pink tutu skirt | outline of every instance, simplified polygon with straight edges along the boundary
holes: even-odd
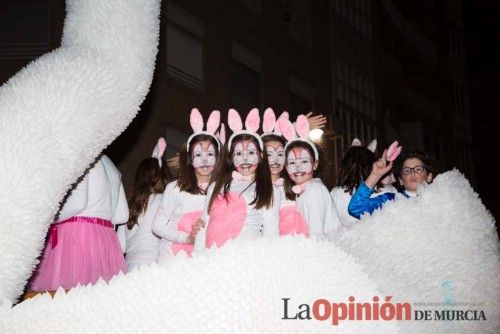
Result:
[[[77,216],[52,225],[49,230],[49,235],[41,261],[32,279],[30,289],[34,291],[49,291],[56,290],[60,287],[67,289],[74,287],[78,284],[84,285],[93,284],[101,277],[106,281],[110,280],[112,276],[120,272],[126,273],[126,265],[118,239],[111,222],[103,219],[91,217],[81,217]]]

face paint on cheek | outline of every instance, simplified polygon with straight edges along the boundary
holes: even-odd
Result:
[[[253,167],[258,165],[259,159],[259,152],[253,142],[246,141],[242,141],[235,144],[233,155],[233,162],[234,166],[238,168],[242,165],[250,165]]]
[[[311,174],[313,173],[313,169],[312,158],[308,151],[304,149],[301,149],[300,155],[299,172],[302,172],[307,174]]]
[[[277,147],[274,147],[270,145],[266,147],[268,154],[268,159],[269,165],[278,165],[281,167],[283,167],[285,163],[285,153],[283,148],[281,145]]]
[[[213,169],[216,163],[216,152],[214,147],[211,143],[207,146],[203,147],[202,143],[197,143],[193,149],[192,158],[192,163],[194,168],[211,168]]]
[[[298,162],[295,156],[295,154],[292,149],[292,151],[289,152],[287,158],[286,169],[289,175],[297,172],[297,162]]]

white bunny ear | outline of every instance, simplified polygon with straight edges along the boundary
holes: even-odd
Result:
[[[242,130],[243,126],[242,120],[240,116],[236,110],[231,108],[228,113],[228,125],[230,129],[234,132]]]
[[[201,114],[197,108],[193,108],[191,111],[190,118],[190,124],[194,132],[194,133],[198,133],[202,131],[203,131],[203,125],[204,127],[203,118]]]
[[[351,147],[357,146],[361,146],[362,145],[360,140],[358,138],[354,138],[351,144]]]
[[[288,118],[284,117],[280,117],[278,120],[277,126],[280,130],[280,131],[283,135],[284,138],[288,141],[290,141],[296,138],[295,128]]]
[[[296,124],[295,125],[296,131],[299,137],[303,138],[307,138],[309,134],[309,123],[307,118],[303,115],[299,115],[297,118]]]
[[[208,119],[207,124],[207,132],[212,133],[212,134],[216,131],[220,124],[220,112],[217,110],[213,110],[215,111],[212,111]]]
[[[274,131],[273,131],[275,135],[281,136],[282,134],[282,133],[281,129],[279,125],[279,121],[281,118],[285,118],[288,119],[289,117],[288,113],[286,111],[281,114],[276,122],[276,123],[274,127]]]
[[[373,140],[368,144],[367,149],[374,153],[375,153],[377,146],[377,140],[375,139]]]
[[[268,133],[272,132],[275,127],[276,123],[276,117],[274,112],[271,108],[267,108],[264,113],[263,122],[263,133]]]
[[[163,137],[160,137],[158,140],[157,144],[154,148],[151,156],[154,158],[158,159],[158,161],[161,168],[162,165],[162,161],[161,159],[165,151],[167,146],[167,142],[166,141]]]
[[[260,119],[259,112],[257,108],[253,108],[249,113],[246,118],[245,122],[245,126],[246,130],[248,130],[252,132],[257,132],[260,126]]]

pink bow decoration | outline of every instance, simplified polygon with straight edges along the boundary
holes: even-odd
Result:
[[[240,173],[236,171],[234,171],[233,170],[232,175],[233,180],[243,181],[247,181],[250,182],[254,180],[253,177],[254,176],[249,175],[247,176]]]

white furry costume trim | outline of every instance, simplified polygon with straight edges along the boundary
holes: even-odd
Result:
[[[300,303],[312,304],[316,299],[325,298],[333,302],[347,302],[348,296],[353,295],[358,300],[370,301],[373,296],[380,295],[375,284],[349,256],[331,243],[296,237],[271,238],[261,238],[252,242],[228,241],[222,248],[209,250],[199,256],[191,258],[176,257],[166,266],[152,265],[112,279],[108,285],[103,282],[91,287],[76,287],[66,294],[62,292],[52,300],[47,294],[19,304],[13,308],[0,308],[0,332],[11,333],[72,333],[76,332],[155,333],[331,333],[397,333],[397,321],[341,321],[338,326],[333,326],[330,319],[325,321],[311,320],[284,320],[284,304],[282,298],[290,298],[288,314],[294,316]]]
[[[484,303],[484,306],[464,307],[449,305],[438,307],[413,307],[413,309],[448,310],[484,310],[488,321],[421,321],[401,322],[400,326],[403,333],[500,333],[500,261],[498,240],[494,219],[481,202],[467,181],[456,169],[440,175],[416,198],[398,200],[385,203],[382,210],[375,211],[372,216],[366,215],[352,229],[337,239],[343,249],[354,256],[365,268],[369,275],[377,281],[385,295],[394,295],[397,300],[426,303]]]
[[[158,43],[159,23],[159,0],[67,0],[67,14],[61,47],[39,58],[18,73],[0,88],[0,267],[0,296],[13,300],[18,297],[37,262],[48,227],[58,209],[58,205],[69,188],[103,149],[113,141],[128,125],[136,114],[148,91],[152,79]]]

